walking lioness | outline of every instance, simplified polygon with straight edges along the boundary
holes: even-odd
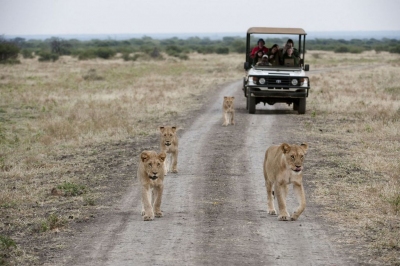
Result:
[[[161,206],[162,195],[163,191],[164,169],[164,161],[166,157],[165,152],[161,152],[157,154],[155,151],[143,151],[140,156],[140,160],[137,175],[140,180],[142,193],[141,204],[142,202],[142,209],[141,213],[143,217],[144,221],[150,221],[154,219],[154,216],[158,217],[162,217]]]
[[[270,146],[265,153],[264,166],[264,175],[267,194],[267,199],[268,213],[272,215],[276,215],[274,204],[273,189],[277,198],[279,211],[278,219],[283,221],[292,220],[297,220],[300,215],[304,210],[306,205],[305,196],[302,180],[303,163],[308,147],[306,143],[299,145],[290,145],[286,143],[282,143],[281,145]],[[288,191],[288,184],[293,183],[293,190],[299,203],[297,210],[290,216],[287,210],[286,203],[286,199]]]
[[[235,125],[234,116],[235,112],[234,107],[234,97],[232,97],[224,96],[223,105],[223,117],[224,121],[223,126],[226,126],[230,124]]]
[[[177,173],[178,171],[177,167],[178,155],[178,145],[177,128],[174,126],[167,126],[163,127],[160,127],[160,150],[166,153],[168,155],[164,164],[165,170],[165,175],[169,172],[171,168],[171,164],[172,164],[172,168],[171,172],[173,173]]]

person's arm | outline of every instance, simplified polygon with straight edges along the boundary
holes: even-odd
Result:
[[[258,51],[259,49],[258,48],[260,47],[257,46],[253,48],[250,54],[250,57],[254,59],[255,55]]]

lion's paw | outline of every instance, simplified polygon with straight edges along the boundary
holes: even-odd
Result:
[[[174,173],[178,173],[178,170],[176,169],[174,169],[170,172]]]
[[[288,215],[280,215],[279,217],[278,215],[278,220],[283,221],[289,221],[290,220],[290,216]]]
[[[143,217],[143,220],[146,221],[151,221],[155,218],[154,217],[148,216],[147,215]]]
[[[156,212],[155,215],[155,217],[159,218],[163,216],[163,213],[161,212]]]
[[[298,219],[299,215],[296,215],[296,212],[294,212],[291,218],[291,221],[296,221]]]
[[[272,215],[276,215],[276,213],[277,215],[276,210],[270,210],[269,209],[268,214]]]

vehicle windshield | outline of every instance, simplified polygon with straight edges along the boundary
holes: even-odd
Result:
[[[270,68],[299,68],[303,66],[304,58],[305,35],[283,34],[248,34],[246,62],[253,67],[257,69]]]

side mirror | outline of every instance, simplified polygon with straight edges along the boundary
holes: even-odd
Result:
[[[244,62],[244,68],[246,71],[250,68],[249,63],[250,62]]]
[[[307,63],[304,67],[305,72],[306,71],[309,71],[309,65]]]

